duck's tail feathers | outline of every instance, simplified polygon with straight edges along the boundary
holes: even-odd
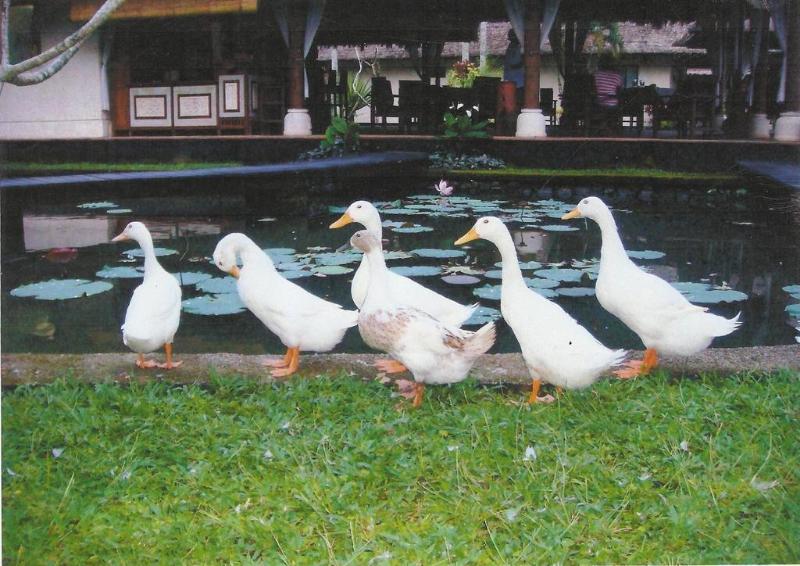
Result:
[[[468,351],[476,357],[487,352],[494,344],[496,337],[496,331],[494,322],[489,322],[470,335],[467,339],[465,347]]]
[[[740,320],[741,310],[735,317],[728,319],[718,315],[708,315],[707,321],[710,326],[711,335],[715,337],[720,337],[733,333],[741,324]]]

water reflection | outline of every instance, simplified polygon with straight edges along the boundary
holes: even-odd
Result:
[[[244,231],[264,248],[284,248],[274,253],[283,272],[314,293],[350,308],[350,270],[358,259],[329,256],[351,234],[326,228],[341,212],[331,212],[377,190],[374,181],[364,186],[343,187],[348,196],[296,200],[295,193],[254,197],[232,190],[224,195],[111,200],[117,209],[79,209],[80,199],[24,203],[18,235],[3,231],[2,310],[3,351],[76,352],[125,351],[118,331],[130,296],[139,281],[136,269],[142,259],[125,255],[133,246],[116,246],[108,242],[135,218],[148,226],[158,247],[176,251],[160,259],[169,272],[191,274],[184,278],[183,293],[186,300],[211,296],[192,281],[221,277],[208,257],[222,234]],[[640,199],[636,191],[611,189],[599,192],[614,208],[626,248],[641,253],[633,260],[668,281],[701,283],[695,290],[745,292],[748,300],[707,305],[715,312],[728,318],[743,310],[743,328],[716,343],[723,346],[794,343],[800,299],[782,289],[800,283],[798,204],[786,197],[769,200],[733,192],[699,196],[671,190]],[[552,231],[563,208],[568,210],[585,190],[558,190],[563,201],[549,199],[554,191],[525,189],[528,199],[517,199],[518,186],[447,199],[426,200],[427,181],[411,188],[423,192],[421,198],[404,198],[402,190],[387,180],[379,197],[392,212],[383,218],[399,226],[424,226],[428,232],[384,232],[388,250],[453,249],[453,240],[471,227],[475,217],[490,214],[507,219],[521,262],[528,262],[524,273],[543,294],[548,294],[610,347],[639,348],[638,339],[583,291],[594,287],[601,236],[593,224],[575,223],[576,231]],[[228,351],[250,353],[278,352],[281,346],[247,311],[215,317],[184,312],[175,347],[182,352]],[[476,244],[465,257],[441,258],[398,254],[388,262],[390,267],[427,266],[423,283],[465,304],[476,301],[475,289],[500,283],[491,274],[499,257],[493,247]],[[10,291],[22,285],[54,279],[102,280],[114,284],[111,290],[75,300],[45,301],[10,296]],[[514,338],[501,322],[496,351],[518,351]],[[357,332],[348,332],[341,351],[365,351]],[[497,316],[498,300],[481,298],[484,316]],[[6,244],[15,237],[24,241],[24,251],[9,253]],[[467,274],[469,279],[448,281],[455,274]],[[115,277],[123,268],[130,271],[128,278]],[[320,269],[324,252],[326,265],[342,268]],[[110,213],[125,206],[132,213]]]

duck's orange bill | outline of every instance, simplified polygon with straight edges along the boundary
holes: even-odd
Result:
[[[233,277],[238,279],[240,274],[240,270],[238,266],[233,266],[230,270],[229,272]]]
[[[561,217],[562,220],[566,220],[581,217],[582,215],[579,210],[576,208]]]
[[[110,242],[118,242],[122,241],[129,240],[129,237],[123,233],[121,233],[113,238]]]
[[[333,229],[342,227],[353,222],[352,218],[349,214],[345,212],[340,218],[329,226],[329,228]]]
[[[481,238],[477,232],[474,227],[465,234],[460,238],[454,242],[455,245],[459,245]]]

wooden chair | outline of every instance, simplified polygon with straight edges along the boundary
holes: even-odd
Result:
[[[370,117],[371,125],[374,126],[378,124],[379,117],[383,126],[387,124],[386,117],[395,117],[399,119],[400,115],[400,107],[394,103],[397,96],[392,93],[391,84],[385,77],[373,77],[371,83],[371,96]]]

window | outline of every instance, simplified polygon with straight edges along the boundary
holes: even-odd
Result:
[[[39,36],[38,32],[35,28],[34,9],[34,4],[12,5],[9,14],[9,62],[12,64],[18,63],[38,54],[40,51]]]
[[[624,84],[624,88],[628,88],[632,87],[639,86],[639,81],[638,66],[624,66],[621,70],[623,76]]]

